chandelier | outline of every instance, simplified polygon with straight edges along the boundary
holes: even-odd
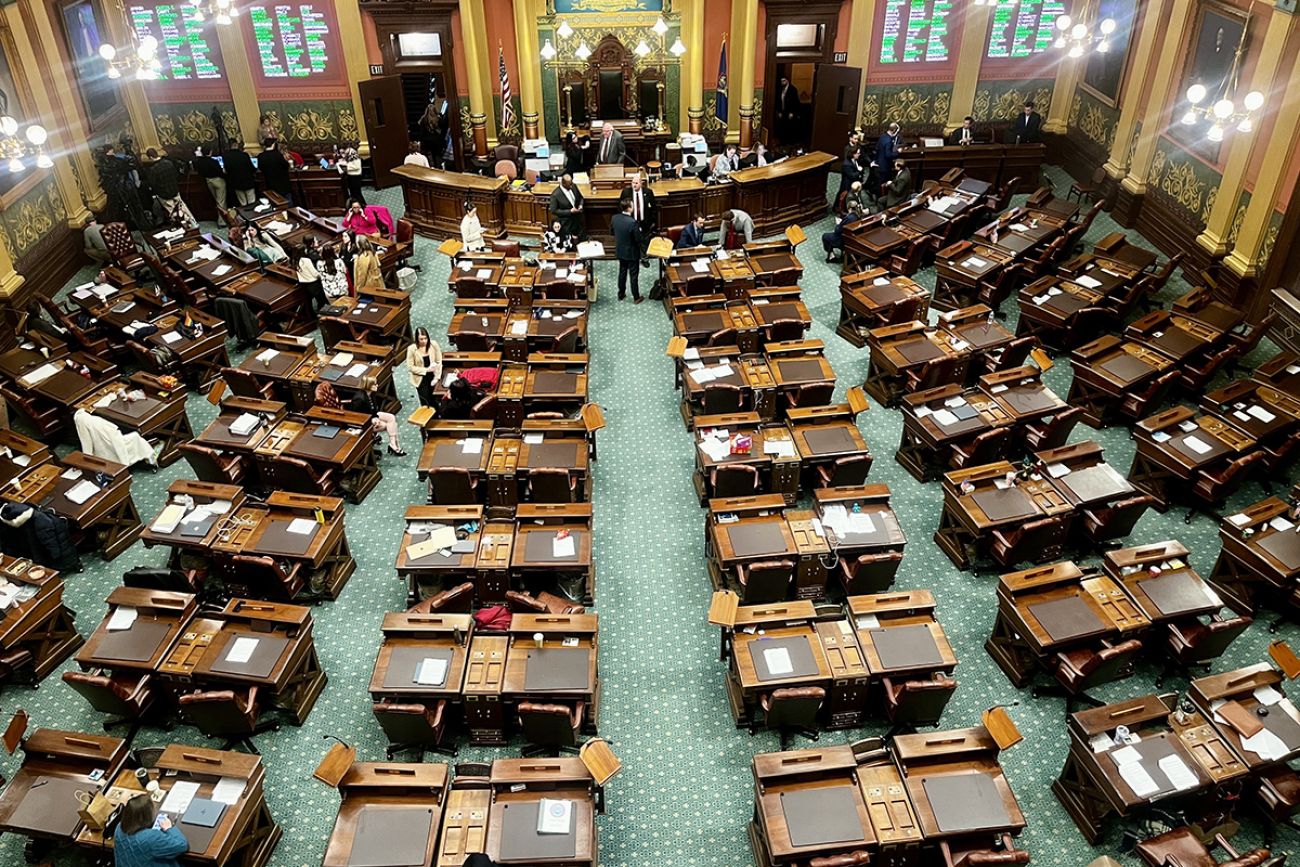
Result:
[[[120,79],[125,73],[139,80],[154,80],[160,77],[162,66],[158,54],[158,40],[150,34],[141,38],[133,50],[120,52],[110,43],[101,44],[98,51],[99,55],[108,65],[107,76],[111,79]]]
[[[7,162],[9,173],[18,173],[24,171],[27,166],[23,161],[23,156],[36,155],[35,165],[40,168],[52,168],[53,162],[43,149],[48,137],[46,129],[38,124],[28,125],[20,138],[18,134],[20,127],[18,121],[7,115],[0,118],[0,160]]]
[[[1067,13],[1056,18],[1055,25],[1059,33],[1053,44],[1056,49],[1068,48],[1067,55],[1072,58],[1082,57],[1090,49],[1098,53],[1107,53],[1110,48],[1110,37],[1116,28],[1116,22],[1108,17],[1099,22],[1095,35],[1088,25],[1082,22],[1076,22]]]
[[[1265,104],[1265,95],[1259,91],[1252,91],[1246,94],[1242,101],[1244,110],[1239,110],[1233,100],[1221,95],[1228,89],[1226,80],[1219,98],[1211,104],[1206,102],[1209,93],[1206,87],[1198,83],[1190,86],[1186,94],[1189,106],[1181,119],[1182,124],[1192,126],[1203,120],[1211,121],[1206,133],[1207,139],[1214,142],[1222,141],[1226,127],[1233,126],[1238,132],[1247,133],[1253,131],[1255,115]]]
[[[576,33],[566,20],[561,19],[555,31],[555,44],[548,36],[539,52],[548,65],[558,67],[585,64],[593,52],[584,39],[578,36],[576,47],[572,43]],[[679,35],[671,46],[666,46],[666,36],[670,27],[660,15],[651,29],[656,36],[657,45],[653,46],[643,37],[632,50],[644,62],[661,64],[678,61],[687,50]],[[577,61],[564,59],[570,53]]]

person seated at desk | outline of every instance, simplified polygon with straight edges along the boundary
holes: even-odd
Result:
[[[163,210],[161,228],[166,228],[186,230],[195,229],[200,225],[186,204],[179,196],[169,202],[164,202],[161,198],[158,201]]]
[[[952,131],[949,135],[949,144],[956,145],[969,145],[975,143],[976,137],[973,117],[968,115],[963,120],[962,126]]]
[[[749,243],[753,242],[754,224],[752,216],[742,210],[734,208],[723,213],[721,219],[721,231],[720,236],[726,249],[738,248],[743,243]],[[743,238],[743,242],[739,239]]]
[[[1035,103],[1027,100],[1024,104],[1022,113],[1018,116],[1010,131],[1014,144],[1042,142],[1042,117],[1035,109]]]
[[[338,251],[334,247],[330,246],[324,249],[317,269],[323,293],[328,301],[348,295],[350,291],[346,267],[339,257]]]
[[[364,201],[354,197],[349,200],[346,213],[341,223],[344,228],[358,235],[376,235],[381,234],[378,212],[366,207]]]
[[[834,229],[830,232],[823,233],[822,240],[828,263],[835,262],[842,258],[843,244],[843,231],[850,225],[863,217],[864,211],[860,203],[850,198],[847,203],[843,214],[837,218]]]
[[[113,836],[114,867],[177,867],[179,857],[188,851],[189,843],[181,830],[172,824],[168,815],[158,816],[155,803],[147,792],[131,797],[122,808]]]
[[[437,409],[438,418],[446,420],[469,420],[473,418],[474,407],[487,395],[482,389],[474,386],[463,375],[453,381],[448,388],[448,392]]]
[[[462,241],[466,250],[472,252],[482,251],[485,247],[481,223],[477,213],[476,205],[472,202],[465,202],[464,207],[464,214],[460,226]]]
[[[287,261],[288,255],[280,244],[270,233],[255,223],[249,223],[246,227],[243,234],[243,249],[254,256],[262,265]]]
[[[675,245],[675,249],[691,248],[705,245],[704,237],[705,217],[701,214],[696,214],[692,220],[683,227]]]
[[[420,142],[416,141],[411,141],[408,146],[408,153],[403,161],[403,165],[414,165],[422,167],[429,168],[429,161],[422,150]]]
[[[572,175],[566,172],[562,177],[560,183],[551,194],[549,206],[553,219],[559,221],[564,233],[580,239],[583,234],[583,223],[584,217],[583,208],[584,196],[574,184]]]
[[[353,285],[357,293],[370,289],[386,289],[378,255],[372,241],[366,236],[356,238],[356,254],[353,261]]]
[[[846,209],[852,205],[856,204],[864,215],[874,213],[878,208],[878,198],[872,194],[870,188],[862,182],[857,182],[851,186],[844,206]]]
[[[597,157],[597,164],[623,164],[626,153],[626,146],[622,134],[613,128],[611,123],[607,122],[602,125],[602,135]]]
[[[877,142],[874,162],[882,182],[887,184],[894,176],[894,164],[900,155],[899,143],[900,139],[900,126],[896,123],[891,123],[886,133],[881,135]]]
[[[769,155],[769,151],[764,144],[759,142],[751,152],[743,157],[740,162],[742,168],[763,167],[780,160],[772,160]]]
[[[895,171],[893,177],[885,187],[885,208],[892,207],[904,201],[911,194],[912,181],[910,173],[904,161],[900,159],[894,163]]]
[[[431,338],[427,329],[420,327],[415,330],[415,341],[407,347],[406,362],[411,383],[416,389],[422,406],[435,406],[434,388],[441,379],[443,363],[443,354],[439,344]]]
[[[555,219],[544,233],[542,243],[543,251],[550,253],[564,253],[573,251],[576,245],[574,237],[565,231],[559,219]]]
[[[733,144],[727,144],[722,153],[715,158],[711,171],[711,180],[720,181],[727,179],[732,172],[740,169],[740,163],[737,146]]]
[[[386,432],[388,440],[388,453],[398,457],[404,457],[406,453],[401,450],[398,440],[398,428],[395,416],[391,413],[379,410],[374,397],[377,382],[373,376],[363,376],[360,381],[360,390],[356,391],[346,407],[330,382],[322,382],[317,385],[315,391],[315,404],[321,408],[339,410],[346,410],[366,415],[370,418],[373,433],[377,440]]]

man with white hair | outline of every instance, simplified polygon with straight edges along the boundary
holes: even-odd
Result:
[[[597,164],[623,164],[626,152],[626,148],[623,136],[609,122],[605,122],[602,127],[602,135],[597,157]]]

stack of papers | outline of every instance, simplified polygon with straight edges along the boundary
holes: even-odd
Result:
[[[1081,275],[1073,279],[1076,283],[1087,288],[1095,289],[1101,286],[1101,282],[1087,275]]]
[[[260,419],[255,415],[251,413],[244,413],[229,424],[229,429],[232,434],[236,436],[246,436],[256,430],[260,423]]]
[[[244,792],[246,785],[245,781],[241,779],[222,776],[216,784],[211,795],[211,800],[229,805],[235,805]]]
[[[528,328],[528,320],[519,320],[511,323],[510,333],[513,335],[526,335]]]
[[[168,792],[160,808],[161,812],[176,816],[182,815],[195,797],[200,787],[199,782],[187,781],[176,781]]]
[[[729,442],[725,440],[720,440],[710,437],[705,437],[698,444],[699,448],[712,460],[716,462],[721,461],[728,457],[730,453],[730,449]]]
[[[484,440],[481,438],[466,438],[459,441],[462,447],[462,454],[482,454]]]
[[[568,834],[572,825],[572,810],[573,802],[568,800],[541,798],[538,805],[538,818],[536,830],[538,834]]]
[[[368,369],[369,365],[364,363],[355,363],[346,371],[344,375],[350,378],[357,378],[363,375]]]
[[[1262,407],[1254,404],[1253,406],[1246,410],[1247,414],[1255,418],[1264,423],[1271,423],[1277,416]]]
[[[562,558],[576,557],[576,545],[574,537],[570,534],[561,538],[557,535],[553,540],[553,547],[552,556],[557,559]]]
[[[439,686],[445,683],[448,666],[448,660],[441,658],[424,658],[415,671],[415,683],[423,685]]]
[[[352,353],[344,352],[339,352],[334,355],[330,361],[330,364],[341,367],[347,366],[351,364],[354,357]]]
[[[946,409],[940,409],[933,412],[933,418],[936,423],[942,426],[950,426],[960,421],[952,412]]]
[[[250,637],[238,637],[233,642],[226,658],[228,662],[238,664],[247,663],[258,646],[259,639]]]
[[[176,529],[185,513],[185,506],[174,503],[166,506],[152,526],[153,531],[166,534],[171,533]]]
[[[786,439],[769,439],[765,438],[763,444],[763,450],[764,454],[770,454],[779,457],[792,457],[797,453],[793,441]]]
[[[775,647],[763,649],[763,656],[769,672],[776,676],[788,675],[793,673],[793,665],[788,650],[784,647]]]
[[[278,220],[271,220],[264,226],[278,236],[282,236],[293,230],[292,225]]]
[[[256,360],[265,364],[277,357],[279,354],[278,350],[272,348],[268,348],[257,355]]]
[[[701,259],[692,260],[691,266],[694,271],[698,273],[703,273],[708,272],[709,268],[707,260]]]
[[[318,525],[315,520],[307,518],[294,518],[287,527],[287,532],[299,535],[309,535],[314,533]]]
[[[1211,451],[1212,447],[1207,443],[1195,436],[1188,436],[1184,438],[1184,444],[1195,453],[1199,455],[1205,454]]]
[[[974,256],[970,256],[961,263],[963,267],[975,269],[983,268],[988,265],[987,260]]]
[[[108,631],[122,631],[129,630],[136,620],[138,615],[137,609],[131,606],[117,606],[110,616],[106,627]]]
[[[21,377],[21,381],[27,386],[31,387],[39,384],[59,372],[59,366],[52,363],[46,363],[32,371]]]
[[[65,495],[66,499],[78,505],[83,504],[101,490],[93,482],[87,481],[81,481],[76,485],[69,489]]]

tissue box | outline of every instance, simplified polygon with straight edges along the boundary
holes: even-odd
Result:
[[[735,455],[751,455],[753,442],[751,436],[739,434],[732,439],[731,446],[731,453]]]

